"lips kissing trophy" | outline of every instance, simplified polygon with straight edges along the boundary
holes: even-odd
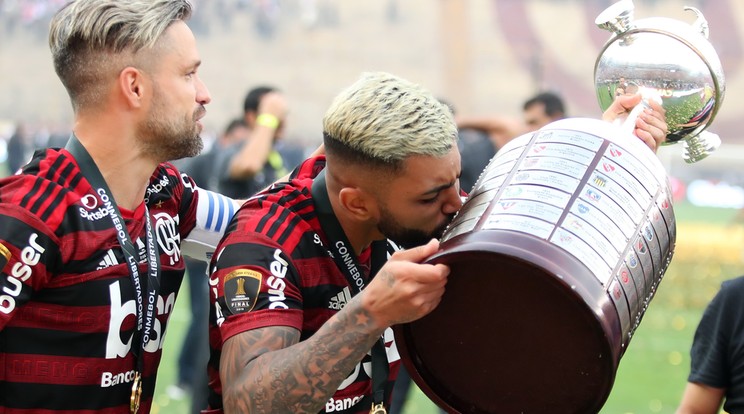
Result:
[[[669,130],[665,144],[684,143],[685,160],[692,163],[703,159],[721,143],[716,135],[705,131],[720,107],[724,94],[724,79],[720,61],[707,39],[708,27],[701,13],[693,8],[698,20],[690,24],[666,18],[633,19],[633,3],[625,0],[610,6],[596,18],[597,25],[614,32],[600,53],[595,66],[595,86],[601,109],[606,109],[618,93],[641,93],[645,100],[617,125],[589,118],[564,119],[509,141],[490,162],[441,240],[441,249],[427,262],[449,264],[451,271],[443,300],[433,312],[420,320],[394,327],[399,352],[413,380],[430,399],[451,413],[595,413],[603,406],[612,388],[618,365],[673,256],[676,230],[669,180],[659,158],[631,133],[638,112],[653,99],[665,108]]]

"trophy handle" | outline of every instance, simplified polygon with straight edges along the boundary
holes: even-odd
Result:
[[[633,21],[634,17],[634,5],[632,0],[621,0],[605,9],[595,20],[595,24],[601,29],[610,31],[618,35],[626,32],[634,27]]]
[[[691,164],[699,161],[705,158],[718,148],[721,143],[721,139],[717,134],[707,131],[702,131],[702,132],[694,136],[685,139],[683,145],[684,150],[683,157],[686,163]]]

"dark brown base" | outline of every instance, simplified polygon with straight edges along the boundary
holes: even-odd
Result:
[[[620,345],[621,331],[616,309],[601,283],[573,256],[546,241],[521,233],[496,230],[488,230],[461,235],[442,244],[442,250],[428,261],[435,263],[447,263],[452,269],[443,301],[432,313],[415,322],[394,327],[398,349],[412,378],[427,396],[451,413],[597,413],[606,400],[612,387],[621,353]]]

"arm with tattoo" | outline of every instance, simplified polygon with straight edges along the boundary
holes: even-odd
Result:
[[[224,343],[221,356],[220,369],[225,413],[316,413],[322,410],[323,406],[378,339],[384,330],[362,306],[361,295],[358,295],[339,312],[330,319],[311,337],[299,343],[300,333],[294,328],[275,326],[251,330],[232,337]]]

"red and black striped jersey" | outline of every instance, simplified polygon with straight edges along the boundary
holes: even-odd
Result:
[[[135,290],[107,208],[80,171],[75,160],[66,150],[47,149],[38,152],[19,174],[0,180],[0,413],[128,413],[131,389],[140,343],[136,331]],[[149,412],[166,328],[184,273],[181,245],[198,223],[199,196],[205,192],[196,188],[193,181],[170,164],[164,162],[152,175],[143,203],[133,211],[121,210],[128,231],[140,257],[140,277],[146,280],[147,270],[145,250],[145,203],[148,208],[157,240],[161,267],[159,293],[154,304],[156,317],[153,326],[154,334],[145,348],[141,412]],[[209,204],[205,202],[201,214],[206,219]]]
[[[221,386],[218,372],[220,352],[223,342],[237,334],[258,328],[278,325],[296,328],[301,332],[301,341],[309,338],[350,300],[354,292],[325,247],[330,245],[320,225],[311,193],[313,179],[326,163],[323,156],[306,161],[296,169],[290,182],[277,185],[251,198],[239,209],[219,245],[212,260],[212,273],[210,277],[212,308],[210,312],[210,410],[204,412],[217,413],[221,411]],[[369,413],[371,405],[371,358],[369,353],[357,366],[326,404],[324,413]],[[385,331],[386,352],[390,366],[386,394],[389,399],[400,362],[400,357],[394,343],[392,329]],[[370,252],[367,248],[358,261],[368,272]],[[398,248],[389,242],[389,251]]]

